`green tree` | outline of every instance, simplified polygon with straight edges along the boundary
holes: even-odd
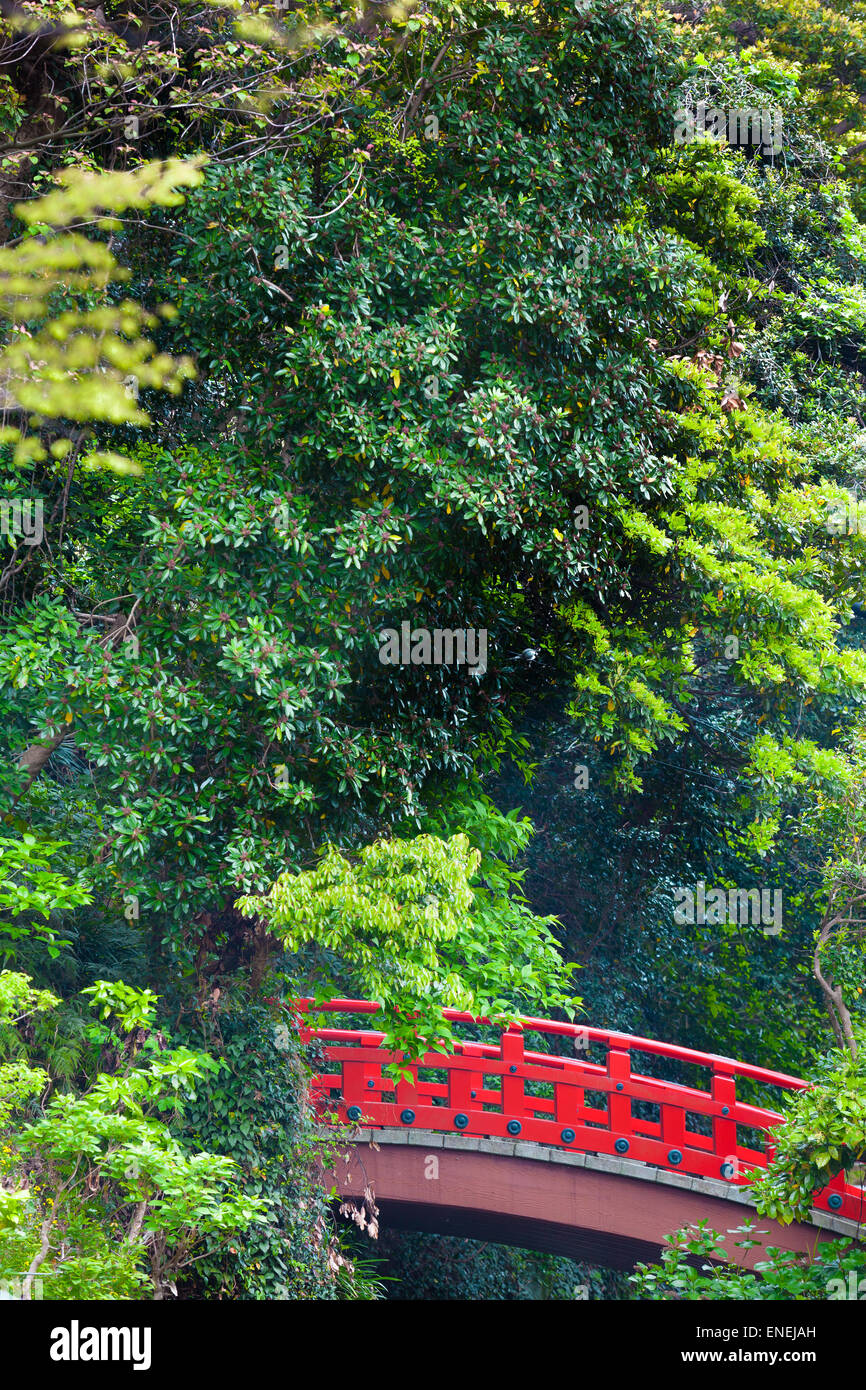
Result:
[[[661,1263],[653,1265],[640,1264],[631,1279],[638,1298],[650,1301],[700,1301],[713,1300],[758,1301],[819,1301],[846,1297],[852,1274],[856,1288],[858,1275],[866,1268],[866,1257],[861,1247],[846,1241],[829,1241],[818,1246],[812,1256],[764,1245],[753,1222],[728,1233],[738,1237],[732,1244],[743,1251],[759,1250],[763,1255],[750,1270],[727,1256],[725,1238],[702,1221],[667,1237]]]
[[[22,1299],[30,1299],[37,1276],[50,1299],[136,1297],[147,1291],[156,1299],[173,1290],[178,1273],[196,1258],[195,1250],[205,1234],[239,1232],[264,1215],[265,1203],[236,1191],[235,1164],[228,1158],[185,1150],[164,1121],[178,1116],[197,1079],[219,1067],[209,1055],[167,1046],[153,1026],[155,995],[101,981],[87,991],[105,1023],[92,1023],[87,1035],[101,1062],[84,1090],[49,1093],[50,1076],[21,1057],[0,1066],[0,1129],[3,1185],[0,1191],[0,1276],[20,1283]],[[33,989],[27,976],[6,971],[0,973],[0,1027],[6,1037],[32,1013],[58,1006],[59,1000],[48,992]],[[45,1092],[39,1117],[22,1125],[17,1112]]]
[[[564,966],[549,927],[510,898],[507,874],[486,884],[477,903],[471,883],[481,867],[482,853],[471,847],[466,834],[444,840],[431,835],[377,842],[360,850],[357,865],[329,846],[315,870],[281,876],[266,898],[242,897],[237,904],[246,915],[259,914],[286,948],[297,954],[309,943],[318,950],[303,974],[334,989],[331,953],[339,958],[361,997],[381,1002],[389,1045],[403,1049],[410,1059],[455,1035],[442,1015],[442,1008],[454,1008],[483,1017],[504,1018],[518,1008],[574,1008],[566,987],[572,967]]]

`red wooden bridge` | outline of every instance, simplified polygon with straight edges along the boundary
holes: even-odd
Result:
[[[751,1170],[764,1167],[773,1151],[772,1133],[784,1116],[758,1101],[807,1086],[803,1080],[732,1059],[602,1029],[527,1017],[504,1030],[453,1010],[443,1011],[458,1037],[450,1051],[430,1052],[406,1068],[412,1079],[401,1081],[385,1070],[400,1057],[384,1049],[383,1034],[363,1025],[380,1009],[375,1003],[337,998],[320,1007],[300,1000],[303,1039],[318,1044],[321,1060],[312,1095],[323,1122],[334,1126],[342,1156],[324,1179],[345,1197],[358,1197],[372,1184],[384,1220],[394,1225],[479,1236],[627,1267],[638,1258],[656,1258],[664,1235],[701,1216],[723,1232],[754,1216],[746,1191]],[[839,1232],[859,1236],[866,1192],[840,1174],[815,1195],[811,1223],[783,1228],[764,1218],[758,1224],[770,1243],[803,1250]]]

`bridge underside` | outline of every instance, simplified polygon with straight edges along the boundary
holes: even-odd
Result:
[[[348,1144],[341,1144],[334,1168],[323,1176],[324,1183],[345,1198],[361,1198],[369,1185],[374,1192],[382,1227],[421,1230],[542,1250],[617,1269],[630,1269],[639,1261],[656,1261],[666,1236],[687,1223],[704,1219],[720,1233],[754,1219],[765,1243],[803,1252],[814,1248],[817,1240],[858,1233],[854,1223],[814,1213],[815,1224],[784,1227],[773,1221],[758,1218],[739,1188],[655,1169],[629,1160],[548,1150],[540,1145],[416,1131],[378,1129],[357,1133]],[[729,1235],[729,1250],[747,1268],[763,1256],[763,1249],[737,1252]]]

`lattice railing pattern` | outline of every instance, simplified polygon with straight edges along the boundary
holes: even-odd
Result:
[[[456,1031],[489,1034],[490,1041],[461,1037],[450,1052],[429,1052],[408,1068],[412,1080],[395,1080],[385,1067],[400,1058],[383,1047],[383,1033],[359,1026],[364,1016],[376,1015],[378,1004],[337,998],[317,1007],[308,1000],[298,1001],[304,1040],[317,1040],[326,1060],[314,1083],[312,1096],[323,1117],[373,1127],[404,1127],[527,1141],[572,1151],[617,1155],[672,1171],[744,1185],[752,1168],[765,1166],[772,1151],[772,1130],[784,1120],[777,1111],[737,1099],[737,1084],[748,1081],[751,1089],[801,1090],[807,1083],[791,1076],[695,1050],[602,1029],[530,1018],[503,1029],[450,1009],[443,1012]],[[815,1207],[859,1222],[866,1213],[864,1190],[840,1174],[815,1196]],[[697,1069],[698,1085],[687,1085],[648,1074],[674,1064]],[[578,1047],[577,1055],[525,1050],[526,1034],[540,1034],[551,1048]],[[343,1019],[356,1026],[334,1026]]]

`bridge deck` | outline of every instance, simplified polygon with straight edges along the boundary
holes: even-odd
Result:
[[[764,1244],[807,1252],[821,1239],[863,1235],[856,1223],[815,1210],[810,1223],[786,1227],[756,1216],[743,1189],[720,1181],[690,1177],[621,1158],[553,1150],[539,1144],[406,1129],[360,1127],[347,1131],[348,1143],[338,1142],[335,1166],[322,1176],[325,1186],[336,1188],[342,1198],[360,1200],[371,1186],[385,1226],[423,1230],[539,1249],[620,1269],[631,1269],[638,1260],[657,1261],[665,1236],[687,1223],[704,1219],[723,1233],[754,1219]],[[749,1269],[763,1254],[763,1248],[736,1252],[733,1235],[726,1238],[729,1254]]]
[[[383,1034],[363,1025],[379,1008],[371,1002],[336,999],[320,1006],[299,1001],[301,1036],[319,1047],[320,1063],[311,1094],[323,1124],[331,1127],[337,1145],[351,1143],[349,1125],[376,1132],[380,1148],[364,1147],[362,1167],[381,1171],[377,1197],[394,1222],[457,1230],[529,1231],[540,1248],[605,1248],[609,1257],[628,1264],[648,1250],[656,1257],[663,1236],[702,1216],[722,1232],[755,1214],[748,1204],[748,1185],[774,1154],[773,1132],[785,1119],[777,1109],[755,1102],[806,1087],[801,1079],[726,1057],[592,1027],[526,1017],[506,1027],[451,1010],[442,1011],[451,1036],[447,1045],[407,1063],[385,1047]],[[787,1228],[761,1218],[772,1243],[805,1250],[830,1230],[859,1239],[866,1212],[866,1189],[839,1171],[814,1196],[811,1223]],[[448,1181],[427,1182],[418,1166],[418,1144],[447,1165]],[[347,1170],[336,1186],[355,1182]],[[501,1233],[496,1239],[527,1241]]]

